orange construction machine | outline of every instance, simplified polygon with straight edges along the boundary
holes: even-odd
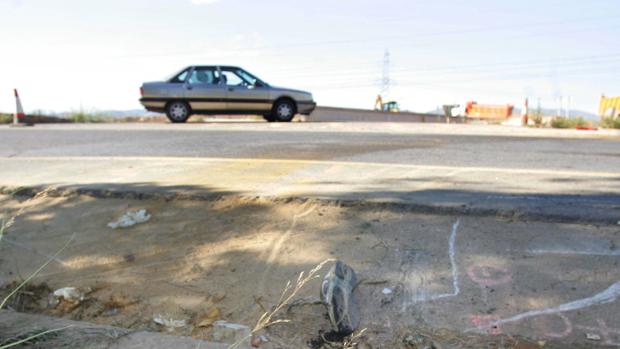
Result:
[[[473,101],[471,101],[466,104],[465,112],[467,117],[473,118],[486,119],[508,119],[512,115],[514,107],[513,105],[489,105],[479,104]]]

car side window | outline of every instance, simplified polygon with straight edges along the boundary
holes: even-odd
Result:
[[[215,68],[199,68],[194,69],[191,74],[188,81],[189,84],[217,84],[218,80],[216,74]]]
[[[246,81],[241,78],[241,77],[234,72],[229,70],[222,70],[222,75],[224,78],[223,80],[227,85],[232,86],[238,86],[246,84]]]

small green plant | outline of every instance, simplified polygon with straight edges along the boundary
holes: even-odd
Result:
[[[600,124],[602,128],[615,129],[620,129],[620,117],[612,118],[614,117],[607,117],[602,119]]]
[[[81,109],[78,111],[72,112],[70,115],[70,119],[75,123],[98,123],[103,122],[103,121],[102,117],[94,113],[85,111]]]
[[[586,127],[591,124],[581,117],[571,118],[560,117],[556,117],[551,121],[551,125],[553,128],[566,129],[573,129],[579,127]]]
[[[0,124],[9,124],[13,122],[13,115],[9,114],[0,113]]]

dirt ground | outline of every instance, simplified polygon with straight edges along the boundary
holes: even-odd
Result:
[[[493,217],[459,217],[416,213],[400,206],[327,202],[316,200],[271,200],[259,198],[224,197],[210,200],[187,200],[104,198],[77,195],[36,198],[4,195],[0,197],[0,206],[6,217],[20,213],[0,244],[0,286],[6,291],[37,268],[74,236],[69,246],[9,305],[18,311],[33,312],[137,330],[157,331],[214,340],[213,320],[223,320],[252,327],[263,312],[275,306],[286,283],[325,260],[337,258],[353,266],[362,282],[355,291],[362,311],[362,327],[367,329],[360,348],[425,348],[423,341],[433,342],[436,348],[556,348],[620,346],[618,293],[614,286],[620,279],[618,245],[620,241],[620,227],[527,222]],[[293,323],[277,325],[264,332],[270,341],[264,348],[328,348],[330,327],[323,304],[318,304],[320,278],[309,283],[279,317]],[[147,222],[130,228],[113,230],[106,225],[130,210],[145,209],[153,217]],[[61,287],[76,287],[86,295],[78,304],[66,302],[50,305],[49,293]],[[153,322],[154,317],[186,321],[186,326],[171,330]],[[587,334],[597,334],[598,340],[585,339]]]

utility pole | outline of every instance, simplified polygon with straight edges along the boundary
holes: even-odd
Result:
[[[391,59],[389,50],[386,49],[384,54],[383,65],[383,72],[381,84],[381,93],[382,97],[387,98],[385,97],[389,95],[391,85],[390,72],[390,59]]]

